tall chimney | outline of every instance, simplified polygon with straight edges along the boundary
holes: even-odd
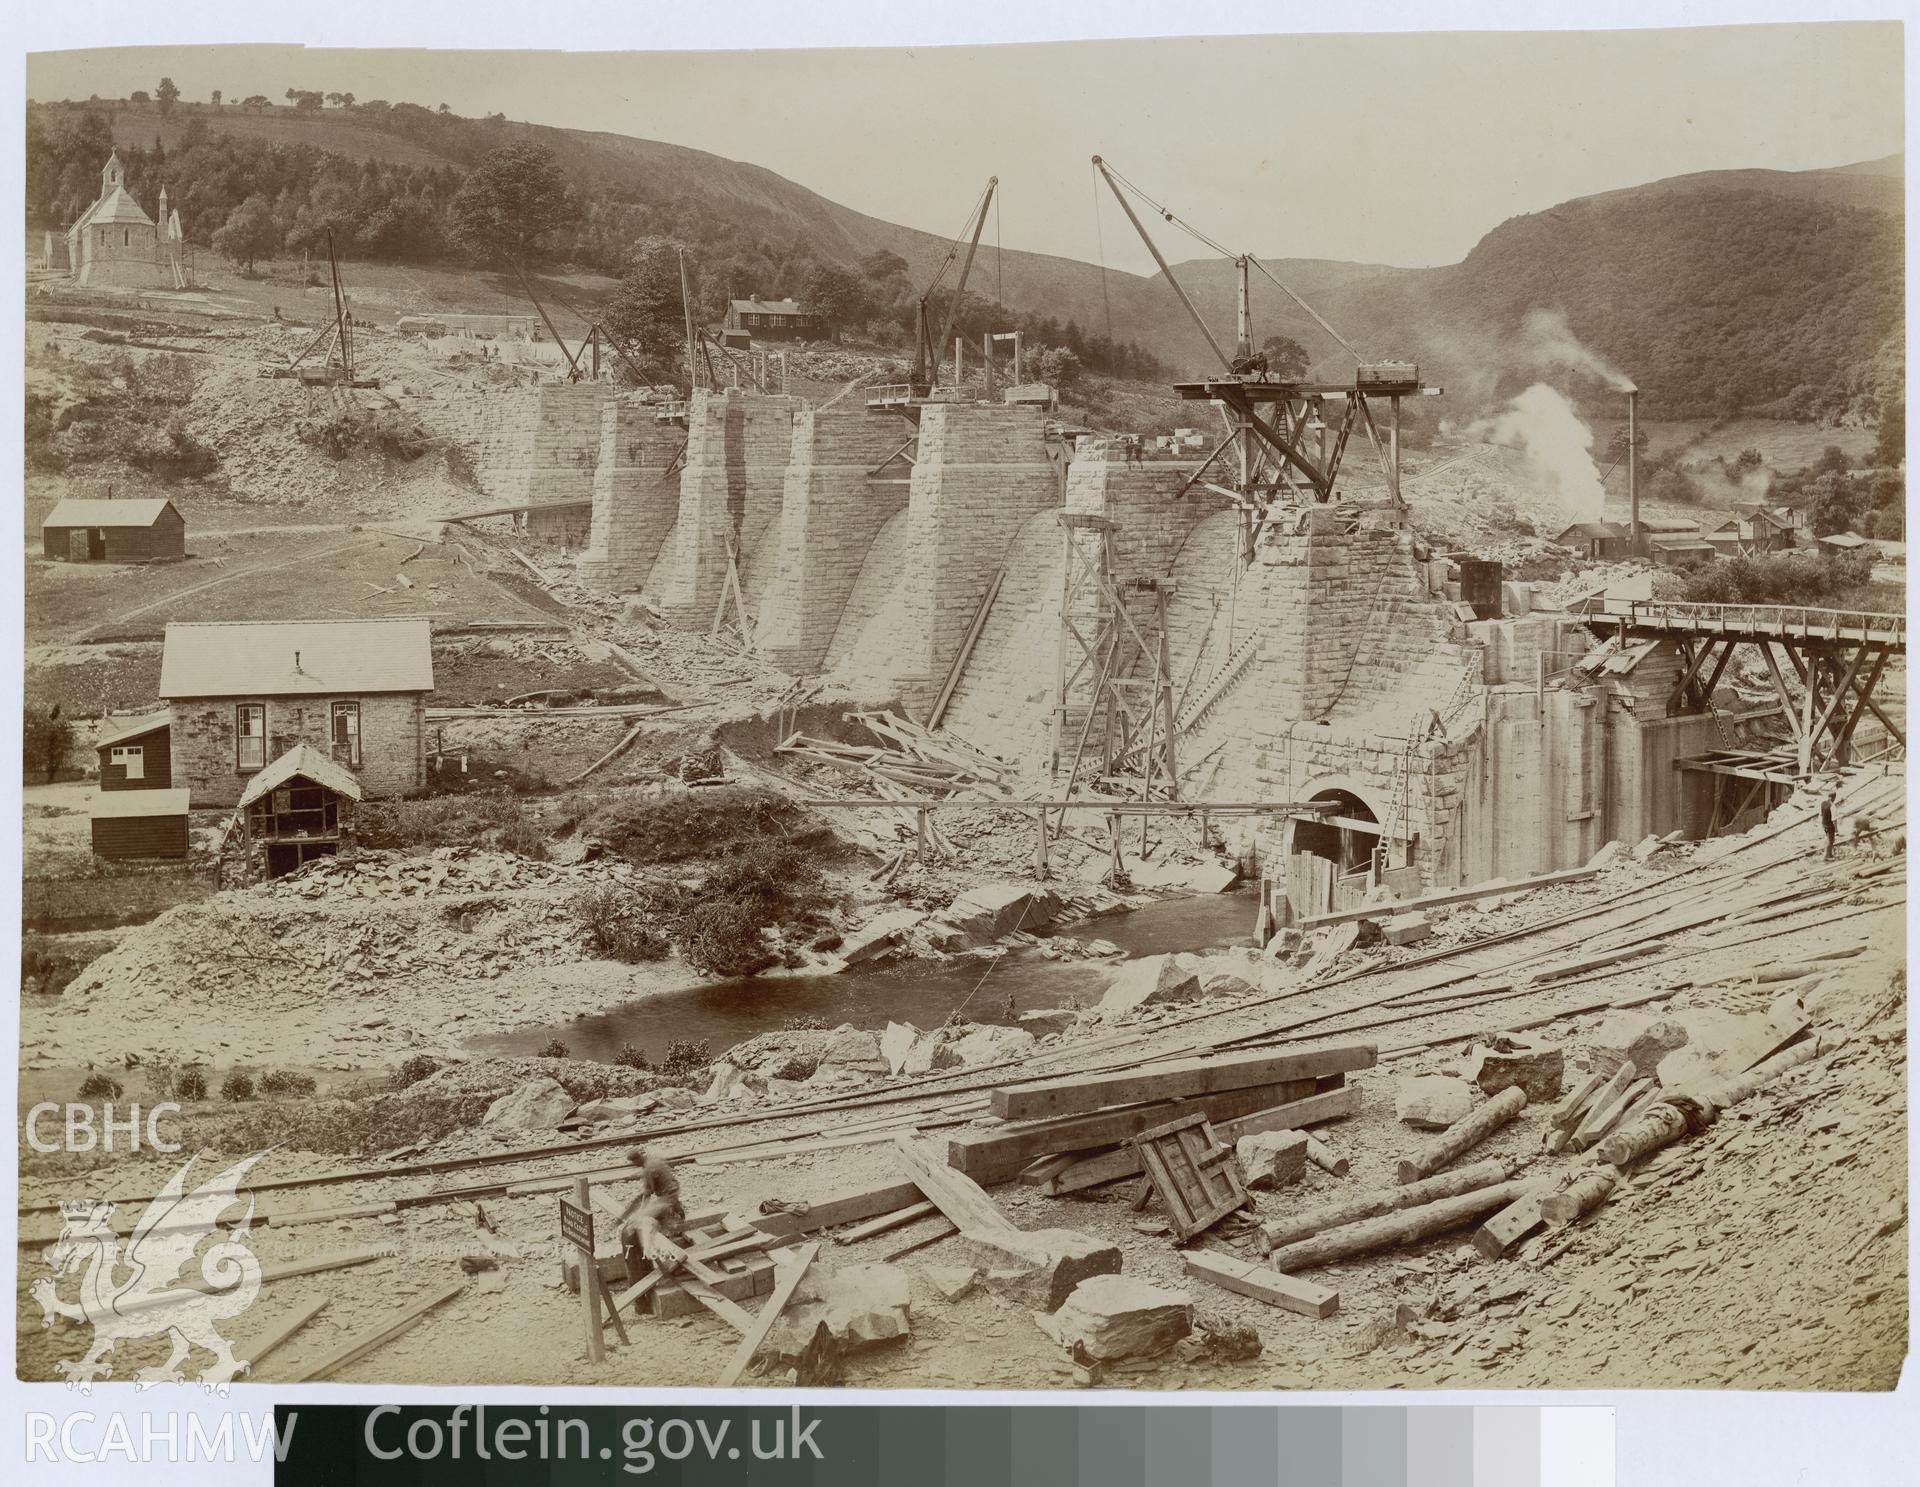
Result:
[[[1641,530],[1637,484],[1637,406],[1638,388],[1628,391],[1628,429],[1627,478],[1630,508],[1630,548],[1638,554],[1641,546]]]

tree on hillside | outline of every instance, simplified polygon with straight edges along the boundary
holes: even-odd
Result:
[[[491,152],[467,178],[451,203],[452,228],[455,238],[468,253],[482,262],[524,268],[536,260],[544,245],[568,234],[581,219],[582,209],[550,150],[532,141],[518,141]]]
[[[152,101],[150,95],[144,90],[134,90],[129,97],[129,102],[137,104],[146,104]]]
[[[49,708],[29,705],[23,711],[23,767],[40,771],[47,782],[54,780],[72,743],[72,726],[60,716],[60,705],[56,703]]]
[[[869,304],[867,285],[860,277],[836,265],[816,264],[807,273],[802,281],[801,296],[803,307],[821,315],[836,333],[857,324],[865,318]]]
[[[180,95],[180,91],[171,77],[163,76],[158,85],[155,95],[161,115],[169,115]]]
[[[244,110],[257,112],[269,108],[271,104],[270,99],[263,95],[255,94],[243,99],[242,106]]]
[[[1897,400],[1890,400],[1882,406],[1874,454],[1875,463],[1881,467],[1892,468],[1900,466],[1905,458],[1904,402]]]
[[[910,274],[910,265],[902,256],[889,250],[882,249],[870,254],[860,262],[861,271],[864,277],[879,284],[894,279],[906,279]]]
[[[1304,376],[1312,363],[1311,353],[1293,338],[1282,334],[1268,336],[1261,344],[1261,352],[1267,358],[1268,372],[1284,380],[1296,380]]]
[[[236,207],[222,226],[213,234],[211,244],[215,252],[240,265],[251,275],[258,259],[268,257],[278,248],[281,238],[281,228],[266,197],[255,193]]]
[[[1811,467],[1812,472],[1816,477],[1831,473],[1845,473],[1850,467],[1850,462],[1844,450],[1838,445],[1831,444],[1824,447],[1821,454]]]
[[[1810,524],[1816,536],[1827,536],[1857,530],[1865,514],[1865,493],[1862,485],[1845,472],[1829,470],[1815,478],[1811,488]]]
[[[222,100],[222,90],[218,89],[211,90],[209,97],[212,107],[217,110],[220,108]]]
[[[611,298],[602,306],[601,323],[640,366],[643,381],[685,383],[685,320],[681,295],[679,245],[664,238],[650,236],[633,247],[628,270]]]

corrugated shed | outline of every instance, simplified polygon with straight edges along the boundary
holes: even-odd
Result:
[[[256,697],[432,691],[431,623],[424,619],[326,621],[175,623],[167,625],[159,692],[167,700],[207,697]]]

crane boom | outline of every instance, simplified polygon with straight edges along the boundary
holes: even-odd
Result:
[[[930,390],[937,375],[942,349],[951,335],[961,306],[970,272],[998,182],[997,176],[990,178],[975,211],[960,272],[940,335],[936,338],[929,333],[928,301],[944,270],[937,274],[927,293],[920,298],[917,309],[916,344],[912,383],[915,395],[923,395]],[[953,254],[951,249],[946,263],[951,264]]]

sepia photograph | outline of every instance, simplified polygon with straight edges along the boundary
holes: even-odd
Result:
[[[287,44],[119,46],[26,54],[17,1379],[45,1386],[281,1384],[1014,1391],[1537,1390],[1894,1391],[1908,1354],[1903,23],[1866,21],[1647,29],[1154,37],[993,45],[601,50],[328,49]]]

